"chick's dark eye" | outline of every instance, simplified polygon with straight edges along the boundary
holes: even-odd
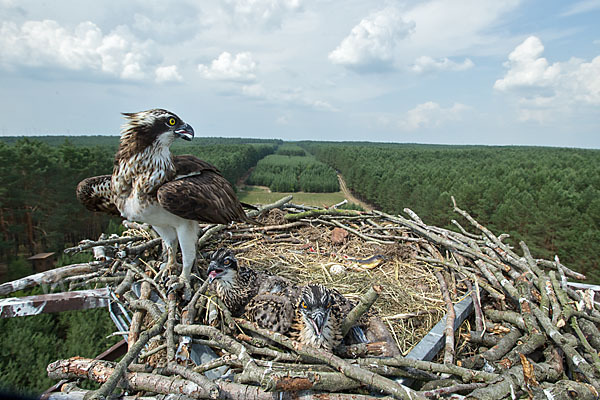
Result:
[[[170,117],[168,120],[168,125],[171,126],[172,126],[176,125],[177,121],[174,117]]]

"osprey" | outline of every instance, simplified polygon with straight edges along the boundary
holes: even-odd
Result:
[[[168,268],[174,267],[178,242],[181,249],[183,267],[180,279],[188,291],[191,270],[196,257],[196,247],[199,230],[198,222],[225,224],[235,221],[254,222],[247,217],[231,185],[214,166],[191,155],[173,156],[169,148],[177,137],[191,142],[194,135],[194,129],[173,113],[162,109],[154,109],[146,111],[123,114],[127,120],[122,129],[119,148],[115,156],[113,174],[88,178],[79,183],[76,196],[90,211],[99,211],[119,215],[126,219],[151,224],[165,243],[168,253]]]
[[[243,316],[262,328],[288,335],[303,343],[331,351],[344,340],[348,343],[364,343],[368,341],[360,325],[353,326],[347,336],[342,338],[341,325],[344,318],[355,305],[335,289],[331,289],[319,284],[309,284],[305,286],[299,286],[282,277],[239,266],[233,251],[222,248],[212,254],[207,271],[208,278],[219,299],[221,299],[234,316]]]
[[[355,305],[335,289],[326,287],[320,284],[311,283],[301,287],[287,288],[277,292],[260,293],[251,300],[246,307],[246,317],[260,327],[276,332],[287,334],[302,343],[332,351],[343,341],[347,344],[358,343],[367,343],[368,341],[360,324],[353,326],[348,334],[344,337],[341,330],[341,325],[345,317]]]
[[[248,305],[256,296],[271,293],[275,293],[289,297],[293,297],[294,293],[297,289],[293,284],[284,278],[248,268],[239,265],[233,252],[228,249],[222,248],[215,251],[211,256],[207,272],[209,281],[212,287],[216,292],[217,296],[227,307],[231,312],[233,316],[240,316],[244,314]]]
[[[302,288],[301,296],[297,305],[296,318],[294,325],[295,331],[292,332],[292,336],[297,338],[300,342],[331,351],[342,342],[341,325],[344,317],[340,307],[348,301],[334,289],[330,289],[320,284],[309,284]]]

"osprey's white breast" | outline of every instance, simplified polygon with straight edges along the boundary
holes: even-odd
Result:
[[[180,219],[159,206],[156,196],[156,192],[160,186],[171,179],[175,173],[175,169],[170,151],[164,144],[158,141],[155,145],[151,145],[142,152],[120,161],[113,172],[112,182],[114,202],[123,217],[129,220],[145,222],[154,225],[172,225],[173,218]]]
[[[137,221],[147,223],[154,226],[177,226],[185,222],[185,219],[173,214],[166,210],[154,201],[149,203],[140,201],[138,197],[131,196],[126,200],[124,208],[121,212],[122,216],[127,219],[133,221]]]

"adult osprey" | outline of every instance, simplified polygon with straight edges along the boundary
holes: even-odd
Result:
[[[246,215],[230,184],[216,167],[191,155],[172,156],[169,147],[177,137],[191,142],[194,135],[194,129],[173,113],[162,109],[154,109],[146,111],[123,114],[127,120],[122,129],[119,148],[115,156],[113,174],[88,178],[78,184],[77,197],[89,210],[105,212],[120,215],[126,219],[150,224],[162,238],[168,250],[168,267],[175,265],[175,256],[178,242],[181,249],[183,268],[180,278],[188,290],[191,270],[196,257],[196,247],[199,229],[198,221],[222,224],[238,221],[253,222]]]

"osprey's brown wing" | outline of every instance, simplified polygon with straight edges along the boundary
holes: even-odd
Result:
[[[77,198],[89,211],[102,212],[114,215],[121,215],[115,205],[111,200],[111,175],[103,175],[84,179],[78,185],[76,191]]]
[[[174,157],[177,175],[173,180],[162,185],[158,190],[157,195],[160,205],[170,212],[183,218],[212,223],[227,224],[233,221],[240,221],[253,222],[246,215],[230,183],[224,178],[216,167],[191,155]]]

